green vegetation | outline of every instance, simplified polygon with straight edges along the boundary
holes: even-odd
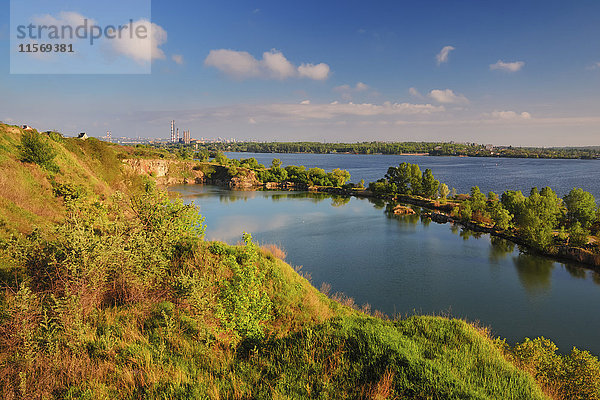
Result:
[[[205,241],[203,221],[196,208],[168,198],[150,179],[127,175],[120,160],[133,154],[144,158],[144,148],[124,148],[97,141],[60,140],[47,142],[56,152],[57,173],[17,159],[22,130],[0,125],[0,160],[6,179],[0,180],[1,217],[5,220],[0,237],[0,272],[3,290],[0,300],[0,393],[4,399],[222,398],[459,399],[592,399],[600,397],[600,377],[597,358],[575,348],[569,355],[556,355],[556,347],[543,339],[528,340],[512,348],[490,337],[488,331],[460,320],[426,316],[390,320],[358,310],[351,300],[335,294],[332,299],[321,293],[280,258],[286,254],[274,247],[259,247],[246,233],[240,246]],[[413,179],[407,187],[424,192],[433,187],[433,177],[426,172],[417,180],[416,168],[410,168]],[[54,209],[49,216],[32,206],[41,203]],[[28,226],[19,226],[24,211],[32,215]],[[16,196],[6,189],[25,188]]]
[[[223,151],[269,153],[316,153],[320,154],[335,153],[370,154],[427,154],[433,156],[456,156],[489,157],[531,158],[600,159],[600,147],[564,148],[530,148],[506,146],[489,146],[473,143],[421,142],[391,142],[331,143],[309,142],[271,142],[267,143],[247,142],[239,143],[216,143],[200,144],[200,149],[208,151]]]
[[[253,171],[258,181],[264,184],[269,182],[280,183],[290,182],[305,187],[313,186],[336,187],[343,187],[350,179],[350,175],[348,171],[338,169],[328,172],[320,168],[311,168],[307,169],[303,166],[296,166],[292,165],[282,168],[280,159],[273,159],[272,164],[268,169],[263,164],[259,164],[255,158],[243,159],[239,160],[235,159],[228,159],[223,153],[219,152],[211,154],[207,154],[200,152],[197,157],[202,160],[209,160],[213,158],[214,162],[220,165],[227,166],[231,176],[236,176],[239,172],[238,168],[242,168]]]
[[[48,142],[49,139],[43,137],[36,131],[27,131],[22,134],[20,147],[21,153],[21,161],[30,163],[34,163],[52,172],[58,172],[58,167],[53,161],[56,156],[56,153],[54,149]]]
[[[528,198],[519,191],[505,191],[500,197],[491,191],[487,196],[474,186],[468,196],[453,196],[452,203],[453,207],[452,216],[466,223],[472,223],[513,234],[520,238],[530,247],[552,254],[556,253],[557,246],[565,245],[582,247],[593,252],[600,253],[600,247],[597,241],[590,240],[590,236],[598,235],[600,231],[600,210],[593,195],[578,188],[574,188],[561,200],[549,186],[540,191],[533,187]],[[395,198],[400,195],[429,199],[444,204],[449,193],[447,185],[439,184],[429,169],[422,173],[417,165],[404,162],[397,167],[390,167],[385,177],[369,185],[369,189],[377,196]]]

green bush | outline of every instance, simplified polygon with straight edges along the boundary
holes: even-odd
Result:
[[[56,156],[56,152],[47,139],[43,137],[38,133],[34,131],[27,131],[22,134],[20,149],[21,152],[20,157],[21,161],[29,163],[34,163],[52,172],[58,172],[58,168],[53,160]]]

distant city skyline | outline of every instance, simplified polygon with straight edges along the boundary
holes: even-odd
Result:
[[[70,136],[82,131],[100,138],[110,131],[113,137],[170,139],[170,120],[174,120],[194,138],[234,138],[238,140],[346,142],[369,141],[450,141],[500,145],[547,147],[551,146],[600,146],[600,2],[589,0],[575,2],[534,0],[526,2],[436,1],[327,2],[310,0],[300,3],[263,1],[152,3],[152,26],[160,36],[146,60],[124,48],[122,54],[136,56],[136,62],[151,64],[151,75],[10,75],[8,57],[0,58],[0,121],[13,124],[27,124],[42,130],[56,129]],[[66,16],[102,20],[95,10],[74,7],[54,14],[35,17],[57,21]],[[10,45],[10,14],[5,11],[0,18],[0,51],[8,56]],[[32,56],[31,62],[44,63],[52,60]],[[8,12],[9,0],[0,0]]]

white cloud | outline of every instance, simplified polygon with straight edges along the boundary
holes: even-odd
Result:
[[[408,90],[411,96],[421,99],[425,98],[424,97],[416,88],[412,87]]]
[[[446,46],[441,49],[441,50],[436,56],[437,63],[438,67],[440,64],[448,62],[449,53],[453,50],[455,50],[455,47],[451,46]]]
[[[460,94],[456,94],[450,89],[440,90],[436,89],[429,92],[429,97],[439,103],[446,104],[467,104],[469,103],[468,99],[464,96]]]
[[[296,74],[296,70],[294,66],[289,62],[281,52],[272,51],[270,52],[264,52],[263,57],[262,64],[274,79],[286,79],[292,77]]]
[[[524,112],[518,113],[514,111],[494,111],[488,115],[495,119],[510,120],[517,120],[521,119],[528,120],[532,118],[531,114],[527,112]]]
[[[172,60],[179,65],[183,65],[184,63],[184,59],[183,55],[177,54],[173,54],[172,56]]]
[[[353,86],[346,84],[334,87],[333,91],[340,93],[343,100],[348,101],[352,99],[354,93],[364,92],[371,88],[368,85],[362,82],[358,82]]]
[[[123,35],[110,40],[114,51],[118,53],[126,56],[134,60],[139,63],[146,63],[156,59],[166,59],[164,52],[160,48],[167,40],[167,32],[160,26],[145,19],[141,19],[132,23],[132,30],[135,32],[147,32],[147,35]]]
[[[211,50],[205,60],[205,65],[216,68],[225,74],[233,78],[238,79],[258,78],[283,80],[294,77],[307,78],[317,80],[323,80],[328,77],[330,69],[327,64],[321,63],[316,65],[310,64],[303,64],[296,68],[282,53],[276,50],[272,50],[268,52],[264,52],[261,60],[258,60],[247,52],[224,49]]]
[[[298,72],[300,77],[304,77],[315,80],[324,80],[328,78],[330,71],[330,67],[324,63],[320,63],[316,65],[310,64],[303,64],[298,67]]]
[[[516,72],[520,70],[526,64],[522,61],[510,62],[503,62],[502,60],[498,60],[495,64],[490,64],[490,70],[501,70],[509,72]]]
[[[594,63],[590,66],[585,69],[592,70],[600,69],[600,62],[596,62]]]
[[[96,24],[96,21],[90,18],[88,18],[78,13],[74,12],[60,11],[57,17],[47,14],[41,16],[37,16],[31,19],[33,23],[39,25],[70,26],[74,28],[80,25],[83,25],[86,19],[88,26]]]
[[[359,91],[364,91],[368,89],[370,87],[362,82],[358,82],[356,85],[356,90]]]
[[[430,104],[420,104],[383,102],[383,104],[359,103],[344,103],[334,102],[327,104],[313,104],[304,102],[300,104],[271,104],[263,106],[257,106],[257,111],[275,117],[280,117],[303,120],[306,119],[331,119],[337,117],[343,117],[356,116],[365,117],[382,116],[407,115],[430,114],[445,111],[444,106],[434,106]]]
[[[259,61],[255,59],[252,55],[246,52],[222,49],[210,51],[204,62],[206,66],[214,67],[229,76],[239,79],[243,79],[260,76],[261,71]]]
[[[336,102],[315,104],[306,100],[299,103],[275,103],[260,105],[235,105],[219,107],[187,112],[178,116],[178,120],[200,120],[207,122],[221,123],[225,121],[229,123],[237,121],[248,124],[261,123],[292,123],[316,121],[330,121],[334,123],[341,120],[348,120],[352,118],[385,119],[403,117],[414,117],[421,118],[445,112],[444,106],[437,106],[430,104],[395,103],[385,102],[381,104],[363,103],[354,103],[350,102],[344,103]]]

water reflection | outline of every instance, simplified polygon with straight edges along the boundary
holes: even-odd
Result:
[[[331,201],[331,205],[334,207],[341,207],[349,203],[351,198],[346,196],[332,196]]]
[[[552,273],[555,263],[551,260],[546,258],[524,253],[522,253],[512,259],[520,281],[525,289],[531,294],[538,294],[546,292],[551,288],[551,283]]]
[[[495,236],[491,236],[490,241],[491,241],[489,258],[491,262],[496,263],[496,264],[503,260],[507,258],[507,256],[514,253],[516,245],[512,242]]]
[[[483,234],[484,233],[462,228],[459,234],[462,239],[466,241],[472,238],[479,239]]]
[[[580,267],[572,265],[566,264],[565,267],[567,271],[570,275],[571,277],[579,279],[586,279],[587,277],[587,271],[584,269]]]

